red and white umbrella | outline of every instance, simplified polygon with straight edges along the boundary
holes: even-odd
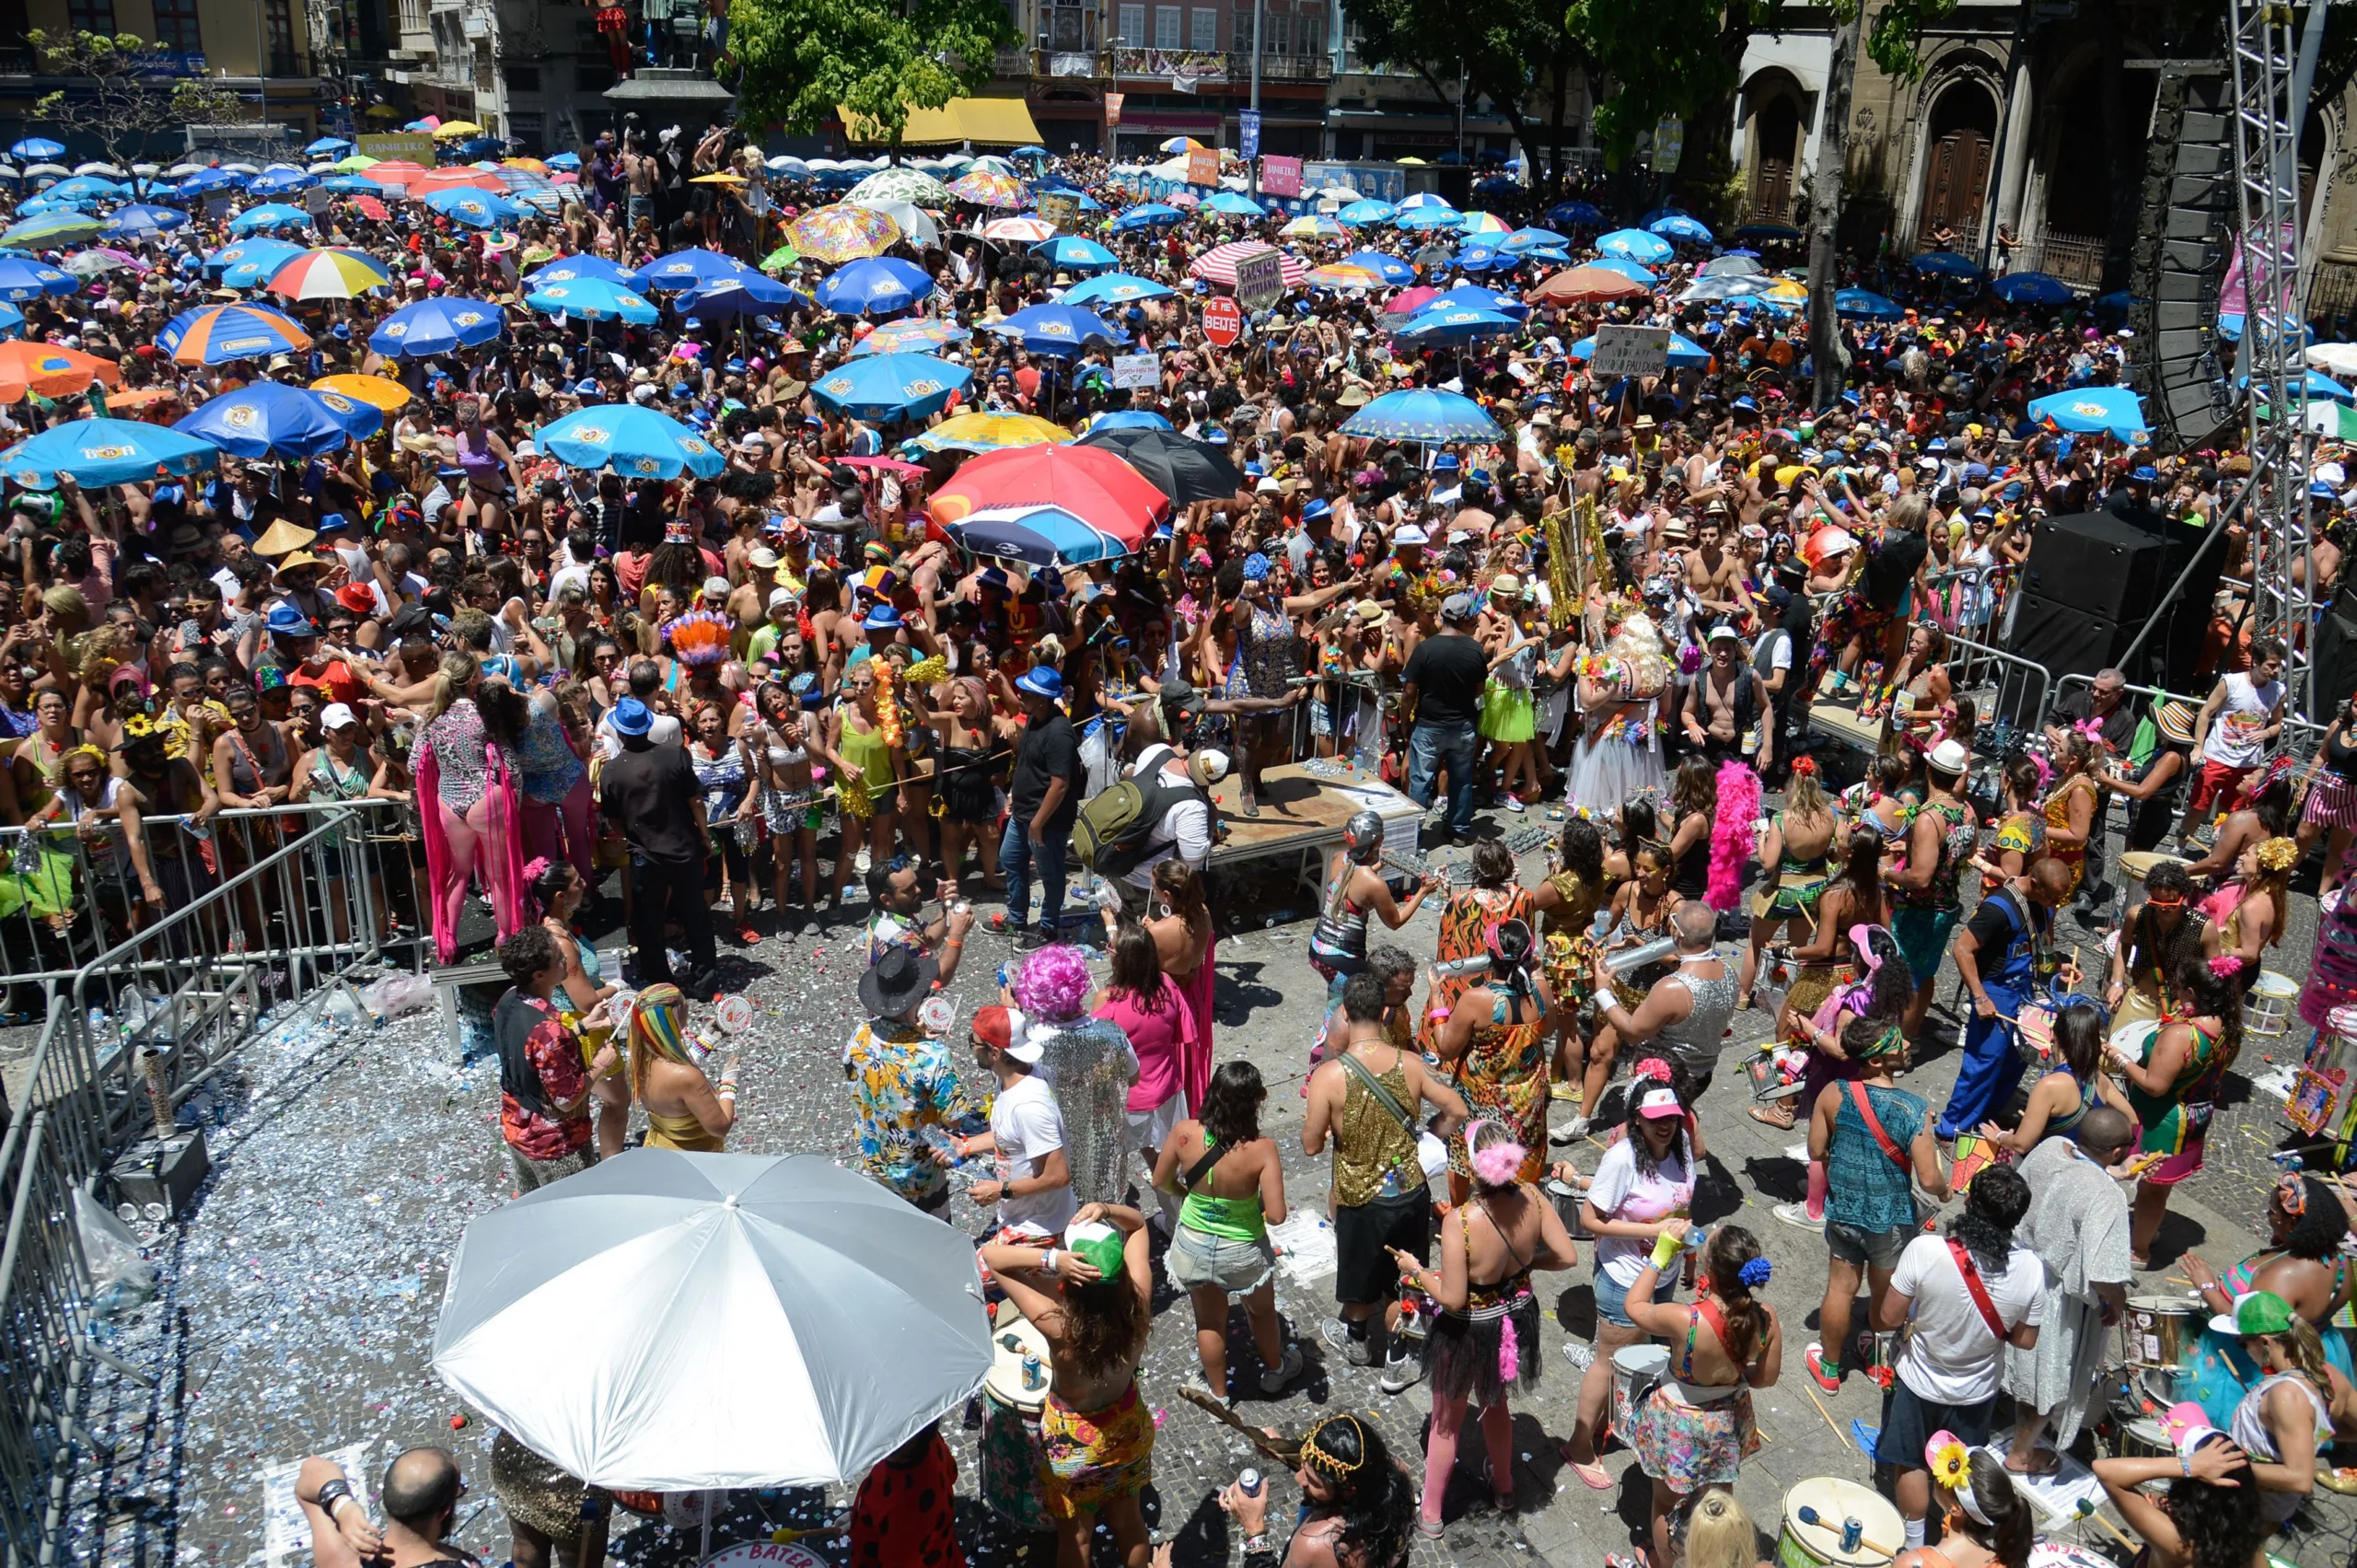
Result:
[[[1029,216],[1016,216],[992,220],[982,229],[983,238],[999,241],[1030,244],[1041,243],[1054,238],[1057,231],[1054,226],[1041,218]]]
[[[1192,275],[1214,284],[1234,286],[1238,262],[1257,255],[1272,252],[1280,257],[1283,282],[1287,288],[1302,285],[1307,272],[1298,259],[1262,242],[1245,240],[1228,243],[1215,248],[1194,261],[1189,270]]]

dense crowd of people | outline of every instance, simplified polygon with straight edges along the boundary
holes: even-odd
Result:
[[[1887,1381],[1878,1446],[1911,1565],[2028,1568],[2029,1485],[2103,1423],[2108,1332],[2202,1146],[2263,969],[2306,973],[2306,1022],[2357,994],[2357,927],[2329,908],[2312,966],[2282,958],[2291,874],[2321,840],[2331,888],[2357,814],[2347,704],[2309,762],[2288,752],[2283,646],[2247,634],[2250,551],[2225,501],[2248,462],[2034,422],[2034,397],[2120,385],[2134,342],[2086,307],[2032,308],[1885,267],[1891,308],[1842,323],[1845,391],[1815,409],[1805,330],[1764,257],[1688,242],[1645,278],[1577,264],[1594,234],[1487,245],[1423,202],[1372,218],[1226,217],[1095,159],[971,161],[916,241],[869,232],[915,278],[862,296],[814,251],[865,222],[722,129],[694,142],[625,135],[489,182],[546,200],[487,229],[387,180],[274,225],[369,268],[322,296],[288,273],[210,286],[254,199],[238,193],[122,239],[123,260],[27,283],[7,473],[0,819],[19,833],[0,906],[27,954],[85,918],[121,936],[173,918],[239,865],[208,820],[327,802],[406,802],[415,838],[354,834],[332,864],[447,962],[490,941],[510,983],[482,1023],[517,1191],[560,1180],[628,1147],[726,1148],[741,1093],[733,1057],[714,1070],[690,1019],[731,988],[722,953],[865,923],[860,1019],[842,1046],[861,1169],[920,1210],[981,1209],[983,1276],[1045,1338],[1053,1388],[1036,1423],[1037,1484],[1070,1568],[1099,1523],[1142,1565],[1156,1427],[1137,1392],[1157,1262],[1191,1307],[1204,1402],[1290,1388],[1306,1360],[1275,1307],[1272,1225],[1322,1200],[1339,1255],[1322,1353],[1433,1400],[1422,1466],[1345,1413],[1299,1439],[1300,1527],[1275,1543],[1266,1491],[1222,1493],[1249,1560],[1388,1568],[1445,1527],[1469,1418],[1494,1507],[1517,1507],[1511,1406],[1553,1360],[1579,1388],[1562,1464],[1600,1492],[1624,1449],[1649,1482],[1652,1568],[1751,1564],[1754,1526],[1727,1490],[1757,1444],[1753,1395],[1787,1376]],[[2357,1418],[2345,1342],[2344,1194],[2296,1175],[2277,1194],[2277,1245],[2225,1272],[2186,1261],[2219,1316],[2158,1458],[2104,1458],[2095,1469],[2157,1564],[2246,1568],[2328,1469],[2314,1455]],[[2152,703],[2107,669],[2044,728],[1976,712],[1965,670],[2049,517],[2094,509],[2229,529],[2202,696]],[[1329,779],[1355,761],[1423,810],[1422,844],[1469,844],[1460,877],[1426,868],[1373,809],[1341,828],[1296,985],[1325,995],[1302,1060],[1300,1152],[1332,1160],[1323,1200],[1288,1189],[1268,1081],[1215,1032],[1219,848],[1291,814],[1279,770]],[[235,452],[102,484],[27,454],[127,414],[158,430],[329,380],[383,418],[307,455]],[[1807,1141],[1806,1195],[1773,1213],[1826,1242],[1816,1340],[1752,1229],[1690,1217],[1723,1079]],[[381,1532],[324,1460],[299,1483],[321,1562],[433,1560],[461,1487],[448,1456],[413,1449],[385,1480]],[[851,1533],[854,1562],[958,1562],[942,1438],[928,1429],[867,1479]],[[2129,802],[2125,853],[2162,851],[2099,975],[2061,957],[2053,921],[2076,900],[2102,913],[2131,874],[2105,839],[2112,796]],[[980,533],[981,517],[1049,494],[991,486],[1017,446],[1097,484],[1053,493],[1085,534]],[[1239,238],[1277,243],[1306,272],[1237,340],[1212,319]],[[1950,963],[1963,983],[1962,1067],[1942,1107],[1905,1085]],[[265,354],[216,356],[185,313],[277,300],[293,331]],[[845,390],[878,346],[935,354],[951,378],[888,407]],[[1592,375],[1597,329],[1661,323],[1685,344],[1656,376]],[[978,933],[1012,944],[998,998],[958,1028],[940,1000]],[[1048,191],[1084,199],[1104,257],[1002,225]],[[2347,474],[2328,449],[2315,471],[2318,598],[2338,575]],[[1594,1334],[1568,1344],[1543,1324],[1534,1273],[1590,1275]],[[1811,741],[1811,704],[1841,708],[1878,743],[1853,789]],[[386,324],[435,301],[496,319],[497,336],[423,346]],[[644,287],[664,308],[579,319],[549,287],[586,280]],[[1475,816],[1546,813],[1538,877]],[[1044,348],[1026,315],[1072,299],[1097,323]],[[584,936],[619,899],[631,946],[622,974]],[[1769,1047],[1723,1062],[1736,1013],[1772,1016]],[[1615,1388],[1616,1352],[1666,1346],[1655,1376]],[[518,1520],[517,1562],[585,1554]],[[673,445],[605,460],[630,415]],[[1435,912],[1431,955],[1390,935]]]

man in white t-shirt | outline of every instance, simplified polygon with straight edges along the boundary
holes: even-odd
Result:
[[[990,1131],[961,1143],[960,1156],[987,1153],[996,1156],[996,1179],[974,1182],[968,1194],[976,1204],[996,1204],[998,1227],[989,1240],[1062,1236],[1076,1210],[1060,1109],[1050,1086],[1034,1072],[1043,1051],[1039,1042],[1026,1040],[1027,1022],[1019,1011],[997,1005],[979,1009],[970,1028],[976,1063],[996,1077],[999,1086],[990,1115]]]
[[[1875,1458],[1897,1469],[1896,1491],[1910,1549],[1922,1546],[1931,1491],[1925,1447],[1934,1434],[1945,1432],[1969,1447],[1987,1442],[2007,1343],[2027,1351],[2037,1344],[2045,1274],[2037,1254],[2014,1241],[2014,1230],[2027,1213],[2031,1197],[2028,1185],[2014,1167],[1998,1164],[1981,1171],[1970,1187],[1965,1213],[1947,1237],[1922,1235],[1909,1244],[1870,1317],[1876,1330],[1895,1330],[1913,1318],[1886,1407]]]
[[[2257,767],[2282,732],[2287,687],[2281,679],[2286,657],[2282,645],[2270,636],[2253,641],[2251,670],[2223,675],[2205,702],[2196,724],[2196,757],[2200,764],[2181,830],[2189,837],[2214,807],[2231,807],[2235,788]]]

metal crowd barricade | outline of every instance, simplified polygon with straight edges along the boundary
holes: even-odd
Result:
[[[2048,710],[2051,675],[2042,665],[1961,634],[1950,634],[1949,669],[1953,694],[1971,697],[1976,713],[1975,749],[2002,751],[2012,738],[2026,728],[2034,732]]]
[[[270,1005],[312,998],[382,956],[384,877],[409,876],[406,851],[377,872],[366,852],[374,832],[407,823],[407,807],[393,801],[359,801],[222,814],[203,826],[180,817],[155,819],[158,841],[185,853],[214,844],[211,866],[198,854],[162,917],[111,939],[103,917],[105,865],[59,849],[53,873],[72,877],[73,909],[48,953],[80,957],[71,970],[8,974],[12,986],[41,992],[45,1009],[29,1063],[7,1073],[11,1118],[0,1148],[0,1197],[8,1219],[0,1251],[0,1547],[11,1567],[64,1561],[76,1481],[85,1463],[110,1460],[112,1450],[82,1424],[98,1367],[145,1384],[154,1380],[97,1342],[89,1273],[75,1219],[76,1191],[99,1198],[111,1164],[155,1124],[147,1071],[156,1067],[173,1109],[232,1063]]]
[[[2283,720],[2283,734],[2270,755],[2291,755],[2304,764],[2315,758],[2329,724],[2288,712]],[[2125,684],[2122,691],[2142,702],[2146,714],[2154,713],[2162,703],[2176,701],[2187,703],[2198,709],[2203,705],[2215,680],[2194,693],[2173,692],[2157,687]],[[2073,692],[2092,691],[2092,675],[2066,674],[2057,679],[2046,722],[2060,723],[2063,702]]]

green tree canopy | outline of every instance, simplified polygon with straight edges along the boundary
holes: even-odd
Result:
[[[998,0],[902,0],[881,5],[873,0],[732,0],[729,54],[742,71],[738,86],[740,117],[750,125],[778,123],[807,134],[834,115],[839,105],[876,127],[879,138],[897,145],[911,110],[938,108],[956,98],[970,95],[991,79],[995,51],[1019,42],[1007,10]]]
[[[124,168],[149,152],[151,137],[178,134],[184,126],[242,122],[251,117],[237,95],[213,78],[168,75],[166,46],[128,34],[53,33],[33,29],[26,36],[44,72],[72,80],[74,87],[46,95],[36,107],[37,118],[67,135],[95,139],[105,148],[109,161]]]

